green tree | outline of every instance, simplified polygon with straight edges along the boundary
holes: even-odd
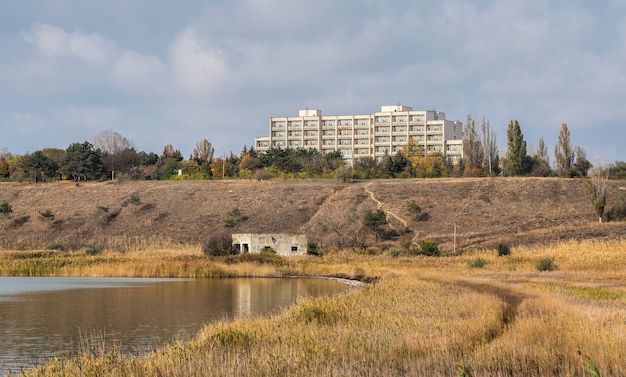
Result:
[[[367,210],[364,214],[363,219],[363,225],[371,229],[375,235],[375,240],[377,243],[378,236],[381,232],[384,225],[388,223],[387,219],[387,215],[385,211],[381,209],[374,210],[376,211],[371,210]]]
[[[394,177],[399,175],[400,173],[410,171],[412,170],[411,161],[401,152],[403,151],[399,151],[393,156],[386,154],[383,158],[383,163],[386,173]]]
[[[558,141],[555,147],[555,166],[558,176],[569,178],[572,177],[572,172],[575,159],[575,153],[570,138],[570,133],[566,123],[563,123],[559,134]]]
[[[170,143],[164,147],[162,154],[160,155],[156,164],[156,172],[159,179],[166,179],[177,173],[177,170],[180,169],[180,162],[184,159],[179,149],[175,149]]]
[[[509,122],[507,133],[508,148],[506,156],[508,167],[507,172],[509,176],[514,176],[526,174],[528,171],[528,160],[526,143],[517,120]]]
[[[29,180],[31,179],[36,182],[42,180],[53,177],[57,174],[58,169],[58,165],[48,157],[41,151],[36,151],[32,153],[24,155],[19,161],[18,168],[22,170],[28,176]]]
[[[615,163],[611,164],[609,171],[609,178],[614,179],[626,179],[626,162],[622,161],[616,161]]]
[[[586,158],[586,153],[582,147],[576,145],[575,149],[575,156],[576,156],[571,175],[573,177],[586,177],[589,171],[593,166],[590,161]]]
[[[353,169],[354,175],[361,179],[371,179],[380,178],[383,173],[383,164],[374,157],[362,157],[355,160]]]
[[[215,150],[211,143],[206,139],[197,142],[191,156],[190,160],[195,160],[200,167],[201,172],[206,173],[210,173],[210,165],[213,160]]]
[[[99,149],[95,149],[91,143],[86,141],[82,143],[72,143],[66,150],[66,152],[59,169],[61,173],[71,177],[75,180],[86,179],[93,179],[91,180],[100,179],[104,174],[104,166],[102,160],[102,153]]]

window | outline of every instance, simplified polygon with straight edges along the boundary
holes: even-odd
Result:
[[[324,127],[334,127],[336,124],[335,120],[323,120],[323,123],[322,123]]]
[[[418,115],[411,115],[410,117],[410,121],[415,122],[420,122],[424,121],[424,115],[420,114]]]
[[[272,128],[284,128],[285,126],[285,122],[283,121],[273,121],[272,124]]]
[[[298,251],[298,247],[296,246],[291,246],[291,250],[292,252],[296,252]]]
[[[393,119],[394,122],[405,122],[407,121],[407,117],[404,115],[400,115],[402,116],[394,116]]]
[[[393,132],[406,132],[406,127],[404,126],[397,126],[393,127]]]
[[[351,126],[352,124],[352,120],[350,119],[343,119],[339,121],[339,126]]]
[[[378,126],[380,127],[376,127],[375,132],[378,133],[387,133],[391,130],[389,129],[391,128],[382,126],[383,127]]]
[[[424,126],[411,126],[410,129],[411,132],[423,132],[424,130]]]
[[[394,142],[406,142],[407,140],[406,141],[406,136],[395,136],[393,139]]]
[[[388,116],[376,116],[375,118],[375,122],[378,123],[389,123],[390,121],[390,117]]]

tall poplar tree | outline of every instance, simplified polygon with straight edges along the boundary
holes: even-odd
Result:
[[[555,147],[555,165],[557,173],[562,177],[571,177],[574,163],[575,161],[575,152],[570,140],[570,133],[566,123],[563,123],[561,129],[558,139],[558,143]]]
[[[499,171],[499,155],[497,143],[497,137],[495,131],[490,125],[489,119],[483,117],[481,124],[481,128],[483,155],[483,170],[489,175],[497,174]]]
[[[483,158],[483,149],[479,132],[476,128],[475,122],[469,114],[467,118],[463,134],[463,149],[464,159],[466,164],[471,164],[479,168],[482,168]]]
[[[507,133],[508,148],[506,155],[508,166],[507,173],[511,176],[526,174],[528,169],[527,148],[521,129],[517,120],[509,122]]]

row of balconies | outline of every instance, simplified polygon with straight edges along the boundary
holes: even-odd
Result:
[[[394,121],[393,122],[387,121],[376,120],[372,122],[369,120],[356,119],[353,121],[352,119],[346,120],[332,121],[322,121],[321,126],[323,128],[348,127],[360,127],[373,125],[376,126],[402,126],[421,125],[425,127],[426,123],[424,120]],[[271,129],[296,128],[319,128],[321,124],[316,121],[292,121],[273,121],[271,124]]]

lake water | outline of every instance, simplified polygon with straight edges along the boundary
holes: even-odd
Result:
[[[86,349],[100,349],[103,340],[107,347],[116,346],[126,353],[135,354],[152,349],[162,344],[192,336],[205,324],[217,320],[227,320],[255,314],[267,314],[289,305],[303,297],[340,293],[348,288],[338,281],[318,279],[265,279],[261,278],[209,279],[78,278],[52,277],[0,277],[0,376],[42,362],[53,356],[64,357]]]

